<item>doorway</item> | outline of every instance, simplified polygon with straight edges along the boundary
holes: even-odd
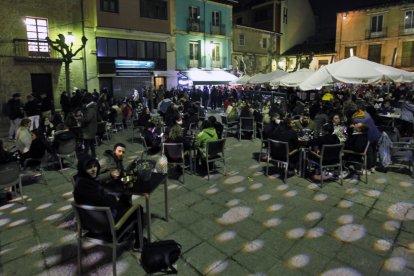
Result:
[[[41,99],[41,94],[46,94],[47,98],[51,101],[52,105],[52,112],[56,111],[55,110],[55,109],[52,80],[52,75],[48,73],[32,73],[31,75],[32,95],[36,97],[37,99]]]
[[[154,85],[157,90],[159,89],[161,85],[165,88],[166,87],[165,82],[166,84],[166,78],[164,77],[155,77],[154,80]]]

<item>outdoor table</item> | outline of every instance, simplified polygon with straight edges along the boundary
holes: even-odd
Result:
[[[401,114],[397,113],[388,113],[386,114],[379,114],[379,116],[383,118],[390,119],[391,121],[391,126],[395,127],[395,119],[399,119],[401,116]]]
[[[133,195],[137,195],[145,197],[145,208],[147,220],[147,234],[148,242],[151,242],[151,223],[150,200],[151,195],[156,189],[160,184],[164,183],[164,201],[165,215],[165,219],[168,223],[168,175],[161,173],[154,173],[154,171],[151,175],[151,179],[148,183],[142,184],[143,185],[134,183],[133,187],[127,187],[123,185],[119,184],[109,185],[105,185],[104,188],[111,192],[119,194]]]

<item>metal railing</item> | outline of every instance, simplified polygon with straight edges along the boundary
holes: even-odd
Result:
[[[399,35],[414,35],[414,27],[409,27],[404,25],[400,25],[399,28]]]
[[[401,66],[404,67],[413,67],[414,65],[414,56],[410,56],[406,57],[402,57],[401,60]]]
[[[189,18],[187,21],[187,28],[188,32],[204,32],[203,23],[201,20],[192,18]]]
[[[35,59],[49,59],[58,60],[62,59],[60,53],[50,48],[45,40],[21,39],[13,39],[14,49],[14,55],[16,58]]]
[[[383,38],[387,36],[387,27],[383,27],[381,31],[377,31],[377,32],[370,29],[366,30],[365,37],[365,39],[372,39]]]
[[[224,35],[226,34],[225,30],[225,26],[224,24],[216,25],[211,24],[210,28],[211,32],[209,32],[213,35]]]

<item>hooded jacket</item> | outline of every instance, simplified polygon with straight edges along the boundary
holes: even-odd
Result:
[[[206,151],[207,142],[216,141],[218,140],[218,137],[216,131],[214,127],[210,127],[210,128],[203,129],[198,135],[196,139],[195,144],[201,151],[205,157]]]
[[[83,115],[81,122],[82,131],[83,139],[95,139],[96,134],[97,130],[97,105],[95,102],[91,102],[86,106],[86,110],[84,110]]]
[[[115,156],[113,150],[106,150],[103,155],[103,158],[99,160],[99,163],[101,167],[101,172],[99,175],[100,181],[106,183],[112,180],[111,173],[111,171],[115,169],[119,171],[120,173],[119,179],[120,178],[122,178],[124,173],[124,169],[122,161]]]
[[[86,156],[78,161],[78,172],[75,178],[75,186],[73,194],[75,202],[79,204],[90,205],[95,206],[110,207],[115,220],[119,219],[129,208],[124,202],[118,200],[114,195],[110,194],[103,189],[98,180],[91,177],[86,171],[88,163],[95,160],[98,165],[98,173],[99,175],[100,166],[96,159],[89,156]]]

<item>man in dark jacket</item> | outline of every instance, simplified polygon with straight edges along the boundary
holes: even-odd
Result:
[[[60,103],[62,110],[64,114],[64,118],[65,120],[67,116],[71,109],[71,105],[70,98],[67,92],[65,91],[63,91],[60,98]]]
[[[124,175],[123,157],[125,153],[126,147],[123,143],[118,143],[114,145],[113,150],[106,150],[104,153],[103,158],[99,161],[101,168],[100,181],[107,184],[121,181],[121,179]]]
[[[134,208],[136,210],[127,216],[124,226],[130,225],[138,214],[135,212],[142,212],[142,207],[135,205],[132,206],[123,201],[120,201],[117,196],[110,194],[104,190],[96,179],[99,173],[100,167],[99,162],[95,159],[87,155],[78,162],[78,172],[75,178],[74,199],[77,204],[90,205],[95,206],[110,207],[115,221],[115,223],[124,218],[123,216],[127,213],[130,208]],[[138,250],[140,247],[138,226],[135,222],[134,226],[135,234],[135,239],[134,250]]]
[[[96,157],[95,144],[95,140],[97,129],[97,104],[92,101],[92,94],[86,93],[83,99],[83,104],[85,104],[85,108],[83,111],[83,116],[81,119],[82,137],[84,141],[84,154],[88,154],[89,150],[91,151],[91,156],[95,158]]]
[[[39,128],[40,114],[41,114],[40,109],[41,104],[36,98],[31,95],[27,95],[27,101],[25,105],[25,111],[28,118],[31,122],[30,132],[31,130]]]
[[[24,116],[23,110],[23,106],[20,100],[21,95],[19,94],[21,93],[15,93],[12,98],[7,103],[7,113],[9,117],[10,121],[9,136],[9,140],[13,140],[15,136],[16,132],[20,125],[20,123]]]

